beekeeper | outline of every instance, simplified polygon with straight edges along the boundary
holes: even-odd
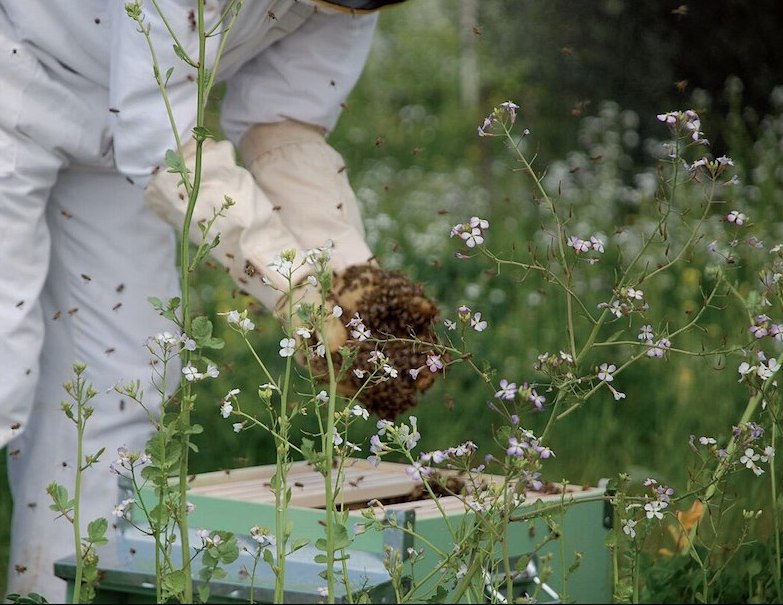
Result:
[[[144,411],[112,390],[113,385],[139,379],[146,392],[154,393],[146,338],[173,327],[146,302],[151,295],[165,300],[178,294],[173,225],[180,225],[184,204],[178,176],[167,172],[162,159],[175,144],[167,112],[155,80],[147,41],[126,13],[124,1],[0,0],[0,391],[0,447],[7,446],[13,513],[8,592],[39,592],[53,602],[63,601],[65,584],[53,575],[53,562],[73,551],[72,528],[49,509],[46,485],[55,481],[73,491],[76,461],[75,429],[60,409],[75,360],[86,364],[88,378],[98,392],[84,445],[87,454],[106,447],[101,463],[84,474],[81,519],[110,518],[118,490],[108,467],[119,446],[141,451],[151,429]],[[378,14],[369,10],[394,2],[255,0],[246,3],[227,39],[217,74],[227,85],[221,120],[229,141],[204,143],[203,178],[195,220],[210,216],[228,194],[236,203],[216,226],[224,242],[213,253],[243,288],[272,310],[280,299],[281,276],[268,265],[283,249],[304,250],[333,242],[332,267],[339,276],[347,267],[373,267],[356,202],[340,155],[325,142],[366,60]],[[144,5],[144,18],[162,72],[173,66],[166,88],[187,161],[192,163],[196,148],[190,133],[196,121],[195,71],[175,56],[171,36],[153,7]],[[197,57],[196,0],[159,0],[158,4],[185,51]],[[205,2],[206,25],[218,21],[227,0]],[[208,64],[213,65],[221,39],[217,35],[207,41]],[[237,166],[233,145],[241,147],[247,169]],[[428,386],[406,377],[410,393]]]

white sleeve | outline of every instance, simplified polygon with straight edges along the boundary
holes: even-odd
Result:
[[[227,92],[222,107],[222,123],[227,136],[237,145],[250,125],[293,120],[319,126],[330,132],[335,126],[344,102],[356,83],[366,62],[377,20],[377,13],[359,15],[350,13],[316,11],[302,26],[261,53],[242,67],[228,82]]]
[[[155,80],[149,47],[144,35],[138,31],[138,25],[125,13],[124,2],[113,2],[109,92],[110,106],[115,118],[112,125],[115,160],[118,170],[142,187],[147,183],[154,167],[162,162],[166,151],[175,147],[175,140],[161,93]],[[167,85],[167,92],[180,136],[184,137],[183,144],[189,139],[189,132],[196,123],[196,87],[192,80],[196,72],[175,55],[172,39],[154,8],[147,4],[144,13],[163,79],[170,67],[174,68]],[[192,57],[198,57],[198,37],[192,26],[192,3],[185,0],[161,0],[159,4],[186,51]],[[207,40],[207,65],[213,64],[219,41],[217,37]],[[217,6],[204,16],[209,20],[217,17]]]

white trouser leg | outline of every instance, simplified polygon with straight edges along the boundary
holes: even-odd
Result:
[[[117,499],[116,477],[107,470],[120,446],[142,451],[152,428],[142,408],[111,390],[111,385],[139,379],[149,406],[157,410],[160,398],[151,382],[150,358],[144,346],[146,338],[162,330],[175,330],[147,302],[148,295],[165,299],[178,294],[174,231],[143,205],[142,193],[115,172],[74,168],[61,173],[46,211],[52,243],[49,273],[41,298],[45,334],[40,365],[41,373],[30,419],[23,433],[9,444],[8,472],[14,500],[8,592],[40,592],[52,602],[63,602],[66,584],[52,575],[54,561],[74,551],[72,525],[49,510],[48,483],[57,482],[73,493],[76,461],[76,428],[61,411],[60,402],[68,399],[62,384],[73,377],[72,366],[76,360],[87,364],[87,377],[99,394],[90,404],[96,409],[88,424],[83,453],[92,454],[102,447],[107,448],[99,464],[85,471],[82,487],[81,522],[83,536],[88,522],[103,515],[112,523],[111,511]],[[171,380],[178,381],[179,367],[170,367]]]

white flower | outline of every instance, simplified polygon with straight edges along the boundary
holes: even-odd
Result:
[[[750,448],[745,448],[744,455],[740,458],[740,462],[748,468],[750,469],[755,466],[755,462],[760,459],[760,455],[756,453],[754,449]]]
[[[757,370],[757,375],[763,380],[767,380],[773,376],[773,375],[780,367],[776,360],[777,359],[772,358],[769,362],[769,366],[765,365],[762,361],[759,366]]]
[[[575,250],[577,254],[589,251],[592,247],[592,243],[590,241],[586,241],[576,236],[570,236],[567,241],[567,245]]]
[[[651,325],[644,325],[640,329],[640,334],[636,337],[640,340],[645,341],[651,341],[654,335],[653,330]]]
[[[343,313],[343,309],[339,305],[335,305],[332,310],[332,315],[336,318],[337,318],[341,317]]]
[[[359,322],[354,328],[351,332],[351,336],[355,339],[362,341],[367,340],[371,335],[370,331],[363,323]]]
[[[212,364],[209,364],[207,368],[206,375],[207,376],[213,378],[217,378],[219,375],[219,371],[217,367]]]
[[[659,500],[654,500],[649,502],[644,505],[644,509],[646,512],[646,517],[649,519],[655,518],[662,519],[663,515],[662,509],[666,507],[666,503]]]
[[[182,368],[182,372],[185,377],[189,382],[193,382],[199,380],[203,378],[203,374],[197,371],[195,367],[189,363],[184,367]]]
[[[220,413],[223,418],[228,418],[233,411],[233,407],[231,403],[227,401],[224,401],[220,408]]]
[[[613,374],[616,370],[616,366],[613,364],[604,363],[600,365],[598,375],[599,380],[606,382],[610,382],[614,380]]]
[[[604,241],[600,238],[596,236],[591,236],[590,240],[593,250],[599,253],[604,253],[605,249],[605,245]]]
[[[302,338],[305,339],[309,339],[311,336],[311,331],[305,327],[301,327],[296,330],[296,334]]]
[[[237,422],[239,423],[233,423],[232,427],[234,432],[237,433],[241,432],[243,428],[243,423],[241,422]]]
[[[329,400],[329,396],[325,390],[322,390],[315,396],[316,400],[317,400],[323,403],[327,402]]]
[[[622,392],[619,391],[610,385],[608,383],[607,386],[610,390],[612,392],[613,396],[616,401],[619,401],[625,398],[626,398],[626,394]]]
[[[342,437],[339,433],[336,427],[333,427],[333,443],[336,447],[337,446],[341,445],[344,441]]]
[[[743,213],[739,212],[733,209],[726,217],[727,221],[736,224],[737,226],[741,226],[747,221],[748,217]]]
[[[643,300],[643,291],[632,287],[626,287],[626,295],[629,300]]]
[[[447,330],[455,330],[457,326],[456,322],[452,320],[447,319],[445,320],[444,321],[444,326],[445,326]]]
[[[398,370],[394,368],[394,367],[387,363],[386,363],[384,364],[383,364],[382,368],[385,374],[391,378],[397,378],[398,376]]]
[[[489,228],[489,222],[476,216],[472,216],[470,220],[470,224],[471,228],[479,228],[477,229],[485,230]]]
[[[280,348],[279,355],[284,358],[293,356],[295,351],[296,344],[294,338],[285,338],[280,340]]]
[[[246,332],[251,331],[255,328],[255,324],[248,318],[244,318],[239,321],[238,326],[241,331]]]
[[[441,359],[440,355],[430,354],[426,360],[426,364],[432,373],[436,373],[443,368],[443,363]]]
[[[369,417],[369,413],[366,409],[359,405],[354,405],[351,409],[352,415],[361,417],[366,421]]]
[[[635,525],[638,523],[635,521],[630,519],[624,520],[623,528],[623,532],[630,537],[633,538],[636,536]]]
[[[746,362],[742,362],[738,368],[738,373],[740,374],[740,378],[739,382],[741,382],[744,377],[755,372],[757,368],[756,366],[752,366]]]
[[[480,332],[486,329],[488,324],[487,321],[481,319],[481,313],[476,312],[471,320],[471,326],[475,331]]]
[[[291,275],[293,266],[292,261],[284,259],[279,255],[274,257],[272,261],[268,266],[281,275],[285,277],[289,277]]]
[[[112,512],[112,515],[118,518],[124,517],[129,507],[137,501],[132,498],[129,499],[125,499],[115,506]]]

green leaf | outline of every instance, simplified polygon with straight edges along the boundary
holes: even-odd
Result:
[[[314,556],[314,562],[318,564],[326,564],[327,562],[327,556],[324,554],[318,554]]]
[[[157,505],[149,511],[149,518],[150,522],[158,526],[159,526],[166,522],[168,518],[168,512],[165,506]]]
[[[164,82],[164,86],[168,83],[173,73],[174,69],[174,67],[170,67],[166,72]]]
[[[205,126],[197,126],[193,128],[193,132],[194,138],[198,141],[202,141],[209,138],[215,138],[213,133]]]
[[[426,600],[427,603],[445,603],[448,592],[442,584],[438,584],[436,591],[433,596]]]
[[[213,329],[212,322],[205,316],[197,316],[192,319],[190,335],[197,343],[201,340],[211,337]]]
[[[224,346],[224,340],[220,338],[212,337],[205,342],[203,346],[208,349],[222,349]]]
[[[105,447],[101,447],[91,458],[91,464],[93,464],[99,461],[100,456],[105,452]]]
[[[178,44],[174,44],[173,47],[176,56],[180,59],[186,63],[190,65],[191,62],[182,46]]]
[[[306,546],[310,543],[310,540],[305,538],[300,538],[295,540],[291,548],[291,553],[295,552]]]
[[[206,566],[205,569],[202,569],[202,572],[206,570],[210,570],[215,567],[218,563],[217,553],[209,552],[214,549],[208,549],[203,552],[202,559],[202,563]]]
[[[347,528],[341,524],[337,524],[334,528],[333,542],[335,550],[343,549],[347,547],[351,544],[352,540],[348,534]]]
[[[203,426],[198,424],[193,424],[187,429],[186,433],[189,434],[201,434],[203,431]]]
[[[87,529],[88,539],[92,542],[96,542],[104,539],[105,533],[108,528],[108,521],[104,518],[99,518],[90,522]]]
[[[274,570],[274,558],[273,554],[270,549],[266,548],[265,550],[264,548],[262,555],[265,562]]]
[[[207,603],[209,599],[210,593],[210,589],[208,583],[203,583],[205,584],[200,585],[198,589],[199,599],[201,603]]]
[[[148,297],[147,300],[155,310],[161,311],[163,307],[163,303],[162,302],[159,298],[155,297]]]
[[[96,565],[88,564],[83,567],[83,582],[88,584],[93,583],[98,580],[98,570]]]
[[[174,595],[178,595],[184,592],[186,584],[188,580],[187,576],[183,570],[176,570],[164,576],[162,580],[162,583],[166,592]]]
[[[165,163],[169,168],[168,172],[180,174],[187,174],[187,168],[179,154],[172,150],[167,150],[165,154]]]

